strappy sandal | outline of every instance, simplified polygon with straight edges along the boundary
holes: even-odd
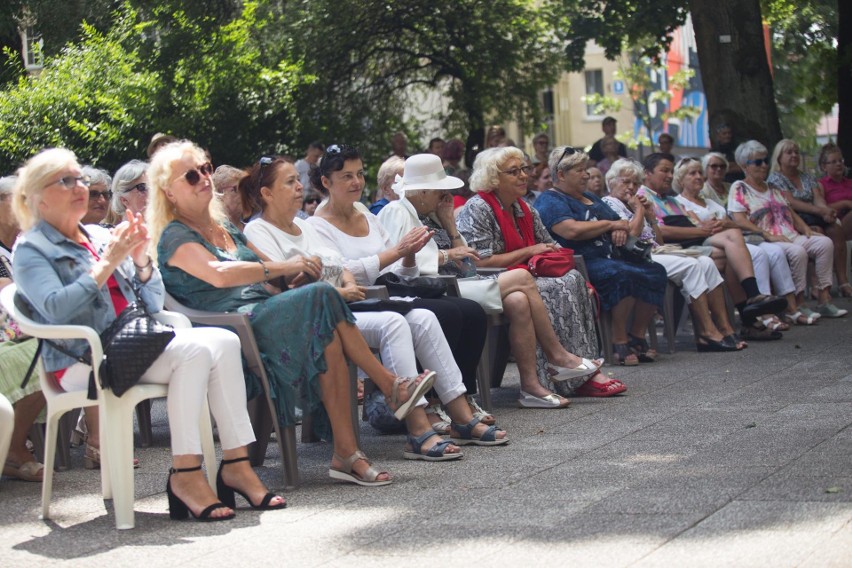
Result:
[[[434,405],[427,406],[425,410],[427,417],[430,421],[433,429],[438,435],[449,435],[451,424],[451,419],[445,412],[440,404],[432,404]],[[433,422],[430,418],[430,415],[437,418],[437,420]]]
[[[228,508],[224,503],[220,502],[213,503],[207,507],[197,516],[172,490],[171,485],[171,478],[174,474],[186,472],[201,471],[201,465],[188,468],[170,468],[167,483],[167,492],[169,507],[169,515],[172,520],[185,520],[190,513],[197,520],[203,522],[212,522],[229,520],[235,517],[235,513],[221,517],[210,517],[211,513],[218,509]]]
[[[759,319],[760,322],[769,329],[775,331],[787,331],[790,329],[790,325],[786,323],[781,321],[777,316],[773,315],[770,316],[766,316]]]
[[[333,457],[343,463],[339,468],[330,465],[329,472],[329,476],[333,479],[344,481],[367,487],[372,487],[385,486],[392,483],[391,479],[383,480],[379,480],[378,477],[383,474],[388,474],[384,471],[378,471],[370,465],[364,474],[359,474],[352,469],[355,462],[362,460],[366,462],[369,466],[371,463],[362,451],[358,450],[348,457],[345,460],[335,453]]]
[[[496,421],[495,417],[480,407],[472,395],[466,395],[466,399],[474,418],[478,418],[483,424],[490,425],[494,425]]]
[[[423,395],[431,389],[435,379],[435,372],[427,370],[426,370],[415,378],[409,378],[397,377],[393,383],[390,403],[390,407],[394,412],[394,416],[401,421],[405,419],[415,407],[416,404]],[[401,385],[406,385],[408,389],[408,397],[404,402],[400,402],[399,390]]]
[[[33,460],[20,464],[7,459],[3,467],[2,474],[5,476],[28,482],[43,482],[44,467],[43,464]]]
[[[467,445],[490,446],[503,445],[509,442],[507,437],[501,438],[497,438],[497,433],[504,431],[494,426],[490,426],[478,437],[473,434],[474,429],[481,421],[475,418],[468,423],[463,425],[452,421],[451,439],[454,444],[461,446]],[[452,435],[454,431],[457,435]]]
[[[852,297],[852,284],[848,283],[840,285],[838,290],[842,298],[843,297]]]
[[[637,366],[639,363],[639,357],[629,349],[628,344],[617,344],[613,343],[613,353],[618,364],[624,366]]]
[[[218,498],[226,505],[232,509],[236,509],[235,500],[235,493],[238,493],[248,502],[252,509],[259,510],[274,510],[286,508],[286,500],[271,506],[270,502],[277,496],[269,491],[257,505],[252,502],[246,493],[225,483],[222,476],[223,466],[244,461],[249,461],[249,456],[242,457],[229,460],[222,459],[218,470],[216,483]]]
[[[422,447],[427,440],[438,434],[433,430],[416,437],[411,435],[407,435],[407,442],[411,446],[411,450],[405,449],[403,453],[404,459],[413,460],[436,461],[447,461],[459,459],[463,457],[462,452],[452,453],[446,453],[447,448],[453,443],[446,440],[442,440],[424,451]]]
[[[783,335],[780,331],[768,329],[768,328],[759,322],[755,322],[752,326],[748,326],[741,328],[739,336],[745,340],[766,341],[782,339]]]
[[[656,350],[650,348],[644,337],[640,338],[628,333],[628,338],[629,338],[627,346],[631,350],[637,355],[639,362],[647,363],[648,362],[655,362],[658,354]]]
[[[804,314],[802,311],[798,310],[793,313],[784,313],[782,316],[783,320],[790,324],[799,325],[814,325],[818,318]]]

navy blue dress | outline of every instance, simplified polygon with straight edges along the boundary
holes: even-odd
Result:
[[[599,198],[587,191],[583,195],[593,203],[589,205],[558,191],[550,190],[541,194],[534,204],[545,226],[556,241],[563,246],[573,249],[575,253],[583,256],[589,273],[589,279],[600,295],[603,309],[610,310],[624,298],[631,297],[662,308],[667,279],[665,268],[660,264],[653,262],[637,264],[611,258],[612,248],[610,233],[605,233],[592,239],[582,240],[568,240],[556,234],[551,228],[563,220],[572,219],[577,221],[620,220],[618,214]]]

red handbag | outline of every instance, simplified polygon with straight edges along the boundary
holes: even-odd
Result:
[[[571,270],[575,268],[574,255],[573,250],[568,248],[559,249],[532,256],[528,261],[527,268],[532,275],[539,277],[561,277]]]

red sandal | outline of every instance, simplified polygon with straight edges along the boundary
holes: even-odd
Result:
[[[605,383],[599,383],[595,382],[590,379],[584,383],[573,392],[576,396],[599,397],[610,397],[624,392],[628,389],[621,381],[615,379],[611,379]]]

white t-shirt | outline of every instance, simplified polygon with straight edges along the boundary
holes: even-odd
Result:
[[[244,233],[249,241],[273,261],[283,261],[298,255],[307,257],[316,256],[322,260],[323,268],[321,279],[336,287],[342,286],[342,277],[344,260],[336,250],[327,247],[322,237],[304,220],[294,217],[294,223],[301,231],[301,235],[290,235],[262,218],[256,218],[245,226]]]
[[[406,198],[402,197],[389,203],[379,212],[377,217],[387,232],[391,241],[395,243],[399,242],[403,236],[413,229],[422,226],[421,222],[413,205]],[[426,244],[415,256],[415,261],[422,274],[429,275],[438,275],[438,265],[439,249],[434,240],[430,239]]]
[[[401,275],[416,276],[420,274],[417,266],[411,267],[403,267],[401,259],[381,270],[378,254],[395,246],[377,218],[372,214],[368,212],[363,214],[367,220],[369,229],[368,235],[361,237],[353,236],[341,231],[325,220],[314,215],[307,221],[324,240],[326,246],[336,250],[345,258],[345,268],[351,272],[359,285],[373,285],[380,275],[387,272],[394,272]]]
[[[727,218],[727,210],[715,201],[709,199],[705,199],[706,207],[701,206],[688,200],[681,195],[677,195],[675,199],[685,210],[694,212],[700,221],[705,221],[713,218],[722,220]]]

